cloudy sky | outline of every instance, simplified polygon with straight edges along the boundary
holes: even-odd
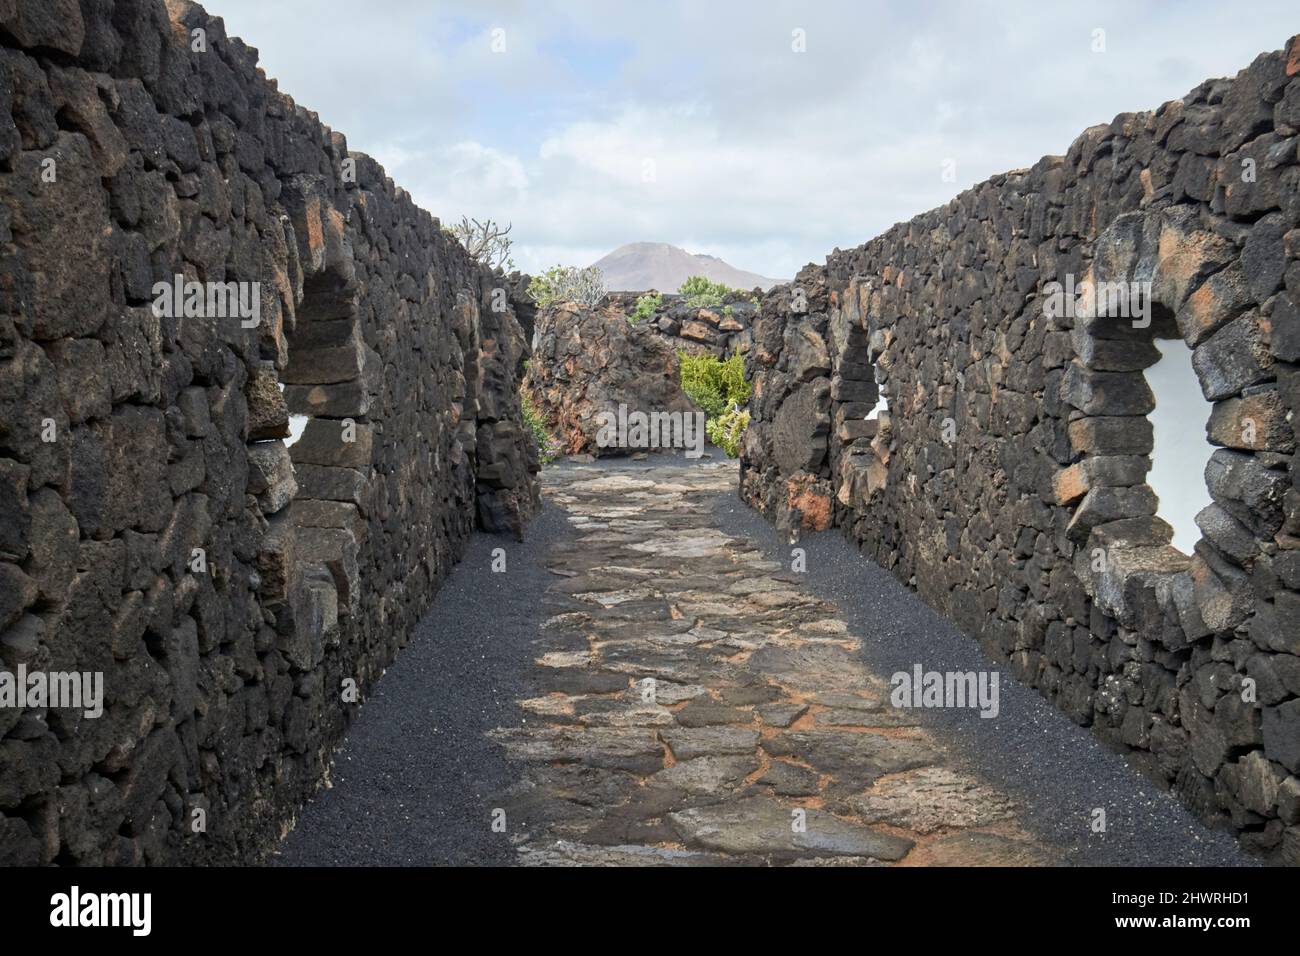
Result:
[[[1003,2],[688,0],[678,2],[417,0],[207,0],[206,7],[260,52],[263,66],[295,99],[348,136],[350,148],[370,153],[425,207],[448,223],[464,214],[512,222],[518,266],[531,271],[557,263],[585,265],[626,241],[663,241],[719,256],[739,267],[782,279],[837,247],[852,247],[999,171],[1029,165],[1045,153],[1062,153],[1085,127],[1180,97],[1206,77],[1231,75],[1300,30],[1295,0],[1224,2]]]

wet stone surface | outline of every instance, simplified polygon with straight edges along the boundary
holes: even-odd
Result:
[[[736,485],[735,465],[710,462],[691,469],[668,467],[613,473],[593,467],[564,467],[543,473],[548,504],[564,511],[578,535],[549,553],[546,566],[553,576],[535,646],[534,695],[519,702],[523,720],[489,733],[520,772],[518,783],[496,798],[520,864],[538,866],[877,865],[1051,864],[1055,855],[1016,825],[1017,807],[1008,797],[957,768],[943,743],[889,704],[887,678],[869,671],[858,659],[859,642],[832,606],[803,586],[798,575],[763,557],[755,543],[729,536],[715,526],[709,501]]]

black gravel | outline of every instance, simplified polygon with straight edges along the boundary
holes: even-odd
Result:
[[[523,716],[513,702],[530,694],[529,676],[538,626],[545,618],[541,596],[554,578],[545,569],[545,553],[572,536],[562,511],[550,504],[530,527],[526,543],[477,534],[409,644],[386,673],[337,754],[332,786],[310,802],[273,862],[280,865],[349,865],[508,864],[514,857],[505,836],[490,832],[492,801],[518,777],[485,733],[498,726],[515,726]],[[996,719],[981,719],[975,710],[937,709],[918,712],[956,759],[985,781],[1017,798],[1027,811],[1020,823],[1046,843],[1062,849],[1061,863],[1104,866],[1237,866],[1254,864],[1228,832],[1206,829],[1173,797],[984,655],[981,649],[835,531],[802,537],[808,568],[804,583],[812,592],[839,605],[845,622],[863,642],[863,662],[884,676],[919,664],[936,671],[1000,670],[1000,713]],[[788,566],[791,546],[776,529],[732,494],[719,495],[714,508],[722,531],[748,540]],[[672,462],[666,455],[606,464],[609,469],[642,469]],[[490,574],[491,552],[506,547],[508,572]],[[1092,833],[1093,809],[1106,809],[1107,831]],[[696,463],[676,458],[684,469]]]
[[[538,625],[544,620],[542,593],[556,579],[545,570],[544,555],[570,534],[562,510],[548,505],[531,525],[525,544],[508,537],[475,534],[406,648],[401,651],[363,707],[335,759],[331,789],[323,790],[301,811],[296,827],[271,862],[278,865],[502,865],[514,861],[506,836],[491,831],[493,799],[518,780],[518,773],[484,734],[492,728],[517,725],[522,716],[514,701],[528,695]],[[503,574],[490,571],[493,548],[505,548],[507,569]]]

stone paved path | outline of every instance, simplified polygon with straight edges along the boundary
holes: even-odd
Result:
[[[904,865],[1051,864],[1057,855],[1020,830],[1012,800],[959,770],[943,742],[914,724],[911,712],[889,705],[887,676],[870,673],[857,658],[858,642],[833,605],[810,594],[797,574],[765,558],[754,545],[718,530],[709,502],[735,486],[735,464],[723,462],[690,468],[653,467],[632,472],[573,466],[544,472],[549,503],[565,509],[578,536],[548,553],[547,566],[552,575],[535,665],[539,695],[519,702],[525,718],[489,734],[520,767],[521,780],[497,799],[520,862],[527,865],[697,865],[701,864]]]

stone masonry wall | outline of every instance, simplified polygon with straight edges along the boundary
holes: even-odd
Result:
[[[256,54],[194,4],[167,0],[0,0],[0,671],[101,673],[105,708],[97,718],[71,708],[0,706],[0,864],[218,862],[257,859],[320,781],[352,713],[408,636],[475,526],[518,533],[538,504],[536,450],[522,425],[517,391],[534,322],[520,279],[483,270],[367,158],[278,90],[256,66]],[[177,275],[196,283],[259,283],[260,322],[208,303],[176,318],[166,314],[154,286]],[[289,415],[307,418],[300,440],[287,444]]]
[[[1205,81],[1182,100],[1089,129],[1061,156],[997,177],[855,249],[835,254],[764,297],[748,362],[756,386],[742,462],[742,496],[779,522],[813,529],[833,523],[1027,682],[1176,791],[1205,820],[1234,826],[1247,846],[1275,860],[1300,864],[1300,417],[1300,40],[1261,57],[1234,79]],[[1186,412],[1191,442],[1203,426],[1217,449],[1203,476],[1214,502],[1197,517],[1203,537],[1192,555],[1177,552],[1148,485],[1154,399],[1142,372],[1159,358],[1153,338],[1185,341],[1207,402]],[[1059,314],[1048,282],[1141,282],[1154,303],[1149,326],[1123,315]],[[889,411],[869,419],[879,384],[885,389]]]
[[[662,294],[660,306],[652,317],[643,321],[669,342],[672,347],[692,354],[707,353],[719,358],[747,352],[752,341],[750,328],[757,311],[755,300],[751,300],[750,293],[730,292],[723,299],[721,305],[714,307],[692,306],[684,295]],[[647,293],[612,292],[608,295],[607,304],[630,315],[636,307],[638,299]]]
[[[660,330],[648,321],[630,322],[616,303],[591,309],[569,301],[543,307],[537,315],[534,353],[524,384],[538,412],[567,455],[618,456],[661,449],[618,444],[602,445],[600,438],[606,415],[617,421],[619,409],[646,414],[657,412],[691,416],[698,410],[681,388],[679,357]]]

